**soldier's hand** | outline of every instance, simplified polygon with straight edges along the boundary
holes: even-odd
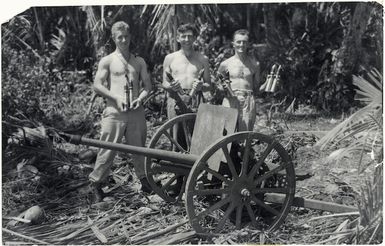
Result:
[[[117,106],[117,109],[121,112],[125,111],[126,109],[127,111],[127,104],[120,98],[115,98],[115,102]]]
[[[221,83],[217,83],[216,85],[216,89],[222,92],[226,89],[225,88],[223,84]]]
[[[139,108],[142,103],[140,99],[138,98],[133,101],[131,107],[130,105],[130,109],[134,109],[134,110],[138,108]]]
[[[201,91],[203,86],[203,82],[199,80],[195,80],[192,85],[192,90],[199,91]]]
[[[260,86],[259,91],[265,91],[267,84],[267,82],[264,83]]]
[[[227,80],[225,80],[223,84],[222,82],[222,86],[224,90],[227,90],[229,87],[229,83],[231,83]]]
[[[171,89],[176,92],[180,91],[182,89],[179,81],[177,80],[172,81],[174,82],[170,82]]]

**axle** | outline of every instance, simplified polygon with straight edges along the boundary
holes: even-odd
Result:
[[[124,152],[134,154],[142,155],[148,157],[169,161],[174,163],[178,163],[190,165],[192,167],[195,162],[199,157],[199,156],[191,154],[184,154],[170,151],[154,149],[145,147],[141,147],[123,144],[109,142],[86,138],[80,135],[60,134],[69,142],[78,145],[80,144],[90,146],[102,148]]]

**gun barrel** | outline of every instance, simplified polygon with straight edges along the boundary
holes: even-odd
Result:
[[[124,152],[134,154],[142,155],[148,157],[155,158],[172,162],[186,164],[192,166],[199,157],[199,156],[191,154],[185,154],[169,151],[149,148],[145,147],[141,147],[123,144],[109,142],[87,138],[80,136],[81,135],[61,134],[71,143],[78,145],[80,144],[90,146],[102,148]]]

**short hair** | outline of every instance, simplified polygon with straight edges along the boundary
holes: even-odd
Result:
[[[240,30],[236,30],[233,35],[233,41],[235,37],[235,35],[239,34],[238,35],[248,36],[249,38],[249,31],[245,29],[238,29]]]
[[[126,22],[122,21],[117,21],[119,22],[114,23],[111,28],[111,33],[113,38],[114,38],[116,31],[121,30],[121,31],[125,30],[126,31],[130,34],[130,27]]]
[[[177,34],[186,33],[184,32],[191,31],[195,37],[197,35],[196,30],[192,24],[188,23],[187,24],[183,24],[178,27],[177,30]]]

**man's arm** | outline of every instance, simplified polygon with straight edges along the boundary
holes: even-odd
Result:
[[[105,98],[112,99],[110,100],[116,101],[116,99],[114,96],[103,84],[107,79],[109,75],[109,57],[105,57],[100,60],[98,67],[95,77],[93,85],[93,89],[96,93]]]
[[[253,64],[255,67],[255,72],[253,78],[253,92],[256,97],[259,93],[260,93],[259,88],[261,84],[260,71],[260,65],[258,61],[254,61]]]
[[[143,58],[139,57],[138,58],[141,69],[139,72],[141,81],[143,82],[143,87],[144,87],[137,99],[135,99],[132,103],[131,108],[135,109],[139,107],[143,101],[145,99],[152,89],[152,85],[151,81],[150,76],[147,69],[147,65]]]
[[[147,65],[145,61],[141,58],[141,66],[140,77],[143,83],[144,90],[141,93],[138,98],[139,99],[142,101],[146,98],[146,96],[150,93],[152,89],[152,85],[150,76],[147,69]]]
[[[222,61],[219,66],[217,72],[217,73],[222,75],[224,79],[225,74],[228,69],[227,68],[226,62],[224,61]],[[218,90],[219,89],[221,91],[225,91],[226,89],[226,83],[217,83],[216,85]],[[219,81],[221,82],[220,79]]]
[[[166,56],[163,63],[163,78],[162,85],[165,90],[168,91],[172,90],[172,88],[168,80],[168,78],[166,74],[166,72],[171,73],[170,69],[169,65],[170,66],[171,59],[170,55],[166,55]]]
[[[211,90],[211,82],[210,73],[209,62],[208,58],[204,56],[203,59],[204,70],[203,79],[204,82],[202,86],[202,91],[207,91]]]

